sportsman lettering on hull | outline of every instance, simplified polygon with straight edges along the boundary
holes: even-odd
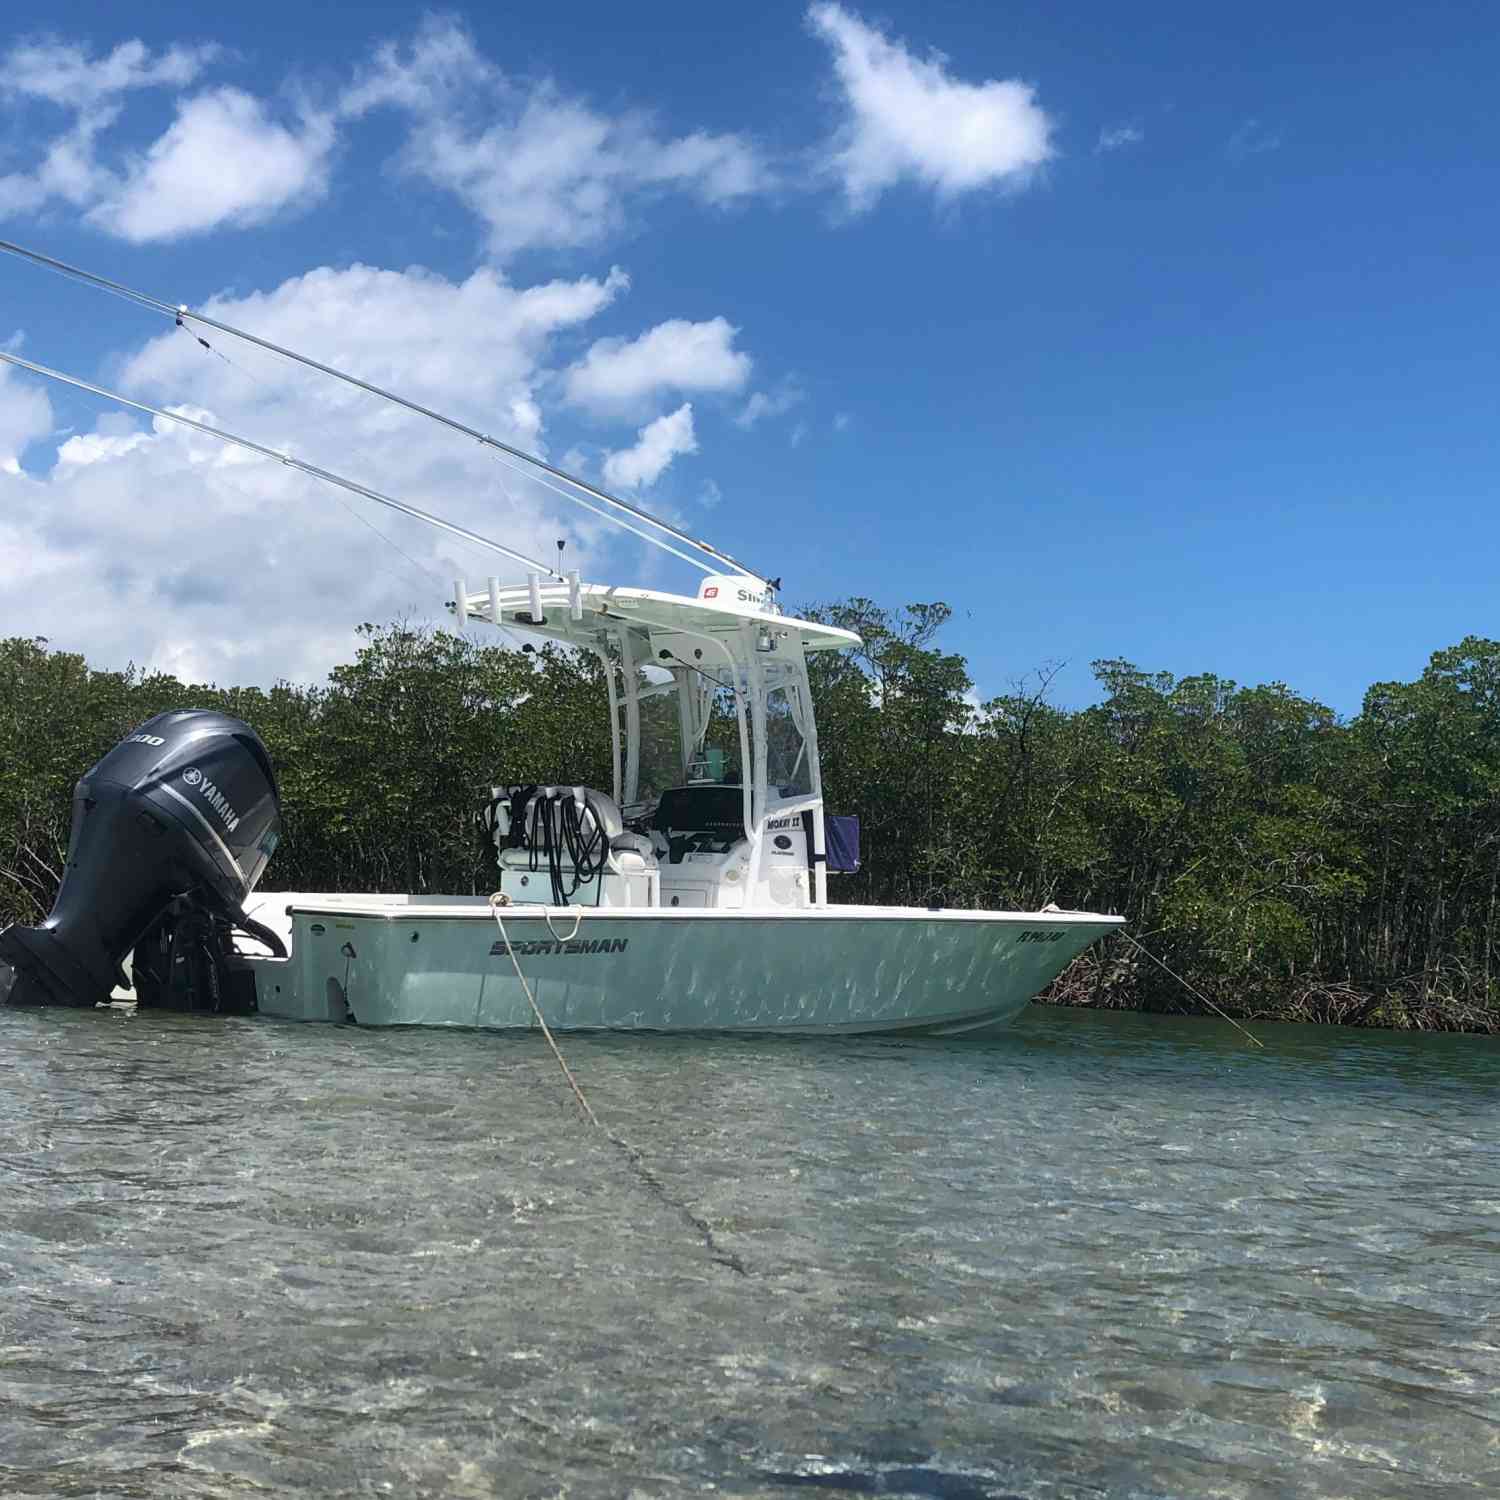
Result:
[[[496,941],[490,948],[490,956],[533,956],[562,954],[568,956],[621,953],[627,950],[629,939],[625,938],[594,940],[579,939],[565,943],[547,940],[525,940],[513,942],[508,949],[505,941]]]

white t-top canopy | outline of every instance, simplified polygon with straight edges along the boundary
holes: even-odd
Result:
[[[545,583],[534,592],[529,586],[491,586],[486,593],[475,593],[461,586],[466,616],[536,633],[581,646],[596,647],[602,629],[612,635],[623,630],[642,640],[660,636],[711,637],[739,659],[747,625],[759,636],[768,634],[772,650],[789,651],[799,644],[804,651],[844,649],[862,644],[855,632],[777,613],[759,580],[739,575],[717,575],[705,579],[698,598],[666,592],[589,583]],[[534,618],[534,607],[540,603],[542,620]]]
[[[772,588],[744,573],[709,575],[695,597],[647,589],[584,584],[576,572],[546,585],[535,572],[524,586],[503,587],[493,578],[484,594],[471,593],[461,579],[454,583],[454,605],[462,623],[477,619],[542,635],[596,653],[603,663],[611,726],[614,801],[629,811],[639,806],[644,785],[641,701],[666,694],[677,701],[677,742],[669,764],[653,754],[650,759],[668,770],[668,785],[715,784],[739,790],[745,842],[750,851],[744,878],[758,891],[768,828],[789,826],[805,812],[812,820],[807,872],[798,876],[805,900],[826,905],[826,842],[815,716],[806,659],[807,652],[859,646],[855,632],[778,613]],[[704,749],[716,692],[731,696],[739,743],[739,768],[730,782],[722,748]],[[770,742],[774,736],[781,761],[773,779]]]

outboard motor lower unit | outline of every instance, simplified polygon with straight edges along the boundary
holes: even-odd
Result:
[[[281,824],[278,790],[268,753],[255,731],[239,720],[206,709],[160,713],[122,740],[77,783],[67,866],[52,912],[38,927],[14,926],[0,933],[0,963],[13,970],[7,1003],[88,1006],[109,1000],[113,988],[127,984],[120,962],[131,952],[139,1004],[182,1010],[253,1011],[254,981],[234,952],[230,932],[238,927],[284,958],[286,951],[278,936],[248,918],[242,908],[275,848]]]

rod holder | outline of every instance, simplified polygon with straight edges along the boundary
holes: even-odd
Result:
[[[503,624],[499,590],[499,581],[497,577],[491,576],[488,580],[489,606],[489,614],[491,622],[497,626]]]
[[[528,573],[531,623],[538,625],[545,623],[541,602],[541,576],[539,572],[533,571]]]
[[[466,583],[461,577],[453,581],[453,599],[457,629],[461,630],[466,626],[468,615],[468,603]]]
[[[568,571],[570,618],[576,622],[583,620],[583,608],[581,592],[581,572],[577,569]]]

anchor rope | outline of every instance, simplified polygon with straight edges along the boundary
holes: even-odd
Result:
[[[498,926],[503,946],[511,959],[517,977],[529,1002],[532,1011],[552,1052],[581,1107],[592,1124],[600,1130],[604,1129],[568,1066],[542,1013],[532,990],[521,969],[513,947],[508,938],[500,908],[510,902],[504,893],[498,891],[491,894],[489,901]]]
[[[524,973],[507,934],[501,908],[510,904],[510,897],[500,890],[490,894],[489,904],[496,921],[502,944],[511,960],[515,974],[547,1042],[579,1104],[590,1122],[623,1156],[633,1172],[656,1198],[679,1215],[698,1235],[713,1260],[743,1277],[750,1275],[741,1257],[720,1245],[710,1224],[669,1193],[648,1162],[640,1149],[603,1124],[598,1118],[565,1060]],[[583,918],[582,910],[575,909],[575,936]],[[548,909],[543,915],[551,932],[551,913]]]
[[[1128,932],[1121,929],[1120,933],[1137,948],[1216,1014],[1240,1032],[1257,1047],[1264,1048],[1264,1043],[1194,986],[1172,969]]]

